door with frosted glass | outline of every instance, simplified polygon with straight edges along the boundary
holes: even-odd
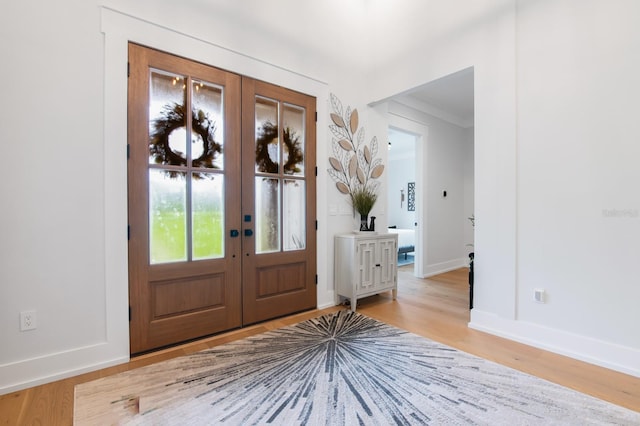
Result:
[[[130,333],[131,353],[137,353],[241,326],[241,307],[240,168],[241,137],[240,126],[241,77],[215,68],[139,46],[130,44],[129,51],[130,71],[129,82],[128,137],[129,225]]]
[[[242,162],[242,189],[243,325],[313,308],[316,304],[315,149],[315,98],[243,76],[242,85],[242,137],[243,141]]]

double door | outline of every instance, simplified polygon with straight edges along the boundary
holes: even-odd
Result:
[[[314,308],[316,304],[315,157],[315,99],[309,96],[141,46],[129,44],[128,137],[129,263],[130,333],[131,353],[138,353],[299,311]]]

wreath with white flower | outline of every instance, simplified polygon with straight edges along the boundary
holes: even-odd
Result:
[[[278,126],[268,121],[259,128],[256,138],[256,162],[259,172],[277,174],[279,171],[279,166],[277,162],[273,161],[269,153],[269,145],[276,144],[279,136]],[[287,160],[282,167],[285,174],[290,174],[299,173],[301,170],[298,165],[302,163],[304,158],[300,138],[290,127],[285,127],[283,131],[283,142],[288,154]]]
[[[179,166],[187,166],[186,154],[172,148],[170,142],[170,136],[173,131],[185,126],[185,106],[178,103],[166,104],[161,112],[160,117],[153,121],[153,130],[150,136],[150,154],[156,164]],[[210,118],[208,114],[201,110],[191,110],[191,124],[193,133],[199,135],[202,145],[202,153],[196,158],[192,158],[192,166],[198,168],[219,168],[214,162],[217,156],[222,153],[222,145],[215,141],[216,124]],[[170,170],[166,172],[173,178],[181,172]],[[207,175],[203,173],[194,173],[194,178],[201,178]]]
[[[170,136],[172,132],[185,126],[185,109],[184,105],[177,103],[165,105],[159,117],[153,121],[153,130],[150,135],[150,154],[156,164],[176,166],[187,166],[186,154],[171,147]],[[192,160],[192,167],[197,168],[208,168],[219,169],[215,164],[216,157],[222,153],[222,145],[215,141],[216,124],[203,110],[192,110],[191,117],[192,132],[200,136],[202,147],[202,154]],[[278,163],[273,161],[269,153],[269,145],[277,143],[279,135],[278,126],[267,121],[260,128],[256,137],[256,163],[260,172],[278,174],[279,168]],[[299,165],[303,162],[304,157],[300,137],[291,128],[287,127],[283,130],[282,138],[288,156],[283,168],[285,174],[292,174],[301,172]],[[174,170],[167,170],[166,173],[171,177],[175,177],[181,172]],[[208,175],[204,173],[193,173],[194,178],[203,178]]]

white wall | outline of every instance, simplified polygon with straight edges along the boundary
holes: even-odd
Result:
[[[114,350],[103,343],[110,339],[126,344],[126,330],[114,331],[107,328],[105,249],[105,208],[103,92],[103,58],[102,39],[99,29],[99,9],[91,2],[5,2],[0,19],[0,53],[4,66],[0,67],[0,79],[5,82],[0,109],[0,142],[6,161],[0,169],[0,193],[3,199],[0,227],[0,393],[17,384],[100,362],[110,363],[122,360],[122,350]],[[19,312],[23,310],[37,310],[37,330],[18,332]],[[79,365],[73,364],[77,358],[85,360]]]
[[[408,56],[378,69],[373,100],[384,99],[472,64],[475,72],[475,208],[476,298],[470,326],[640,376],[640,312],[634,306],[640,295],[633,259],[640,228],[637,191],[639,154],[637,109],[640,57],[632,54],[640,46],[640,3],[628,0],[579,2],[574,0],[498,1],[473,2],[480,10],[465,9],[464,13],[474,14],[457,20],[455,6],[434,5],[438,22],[426,20],[424,26],[435,25],[437,45],[416,37],[415,43],[426,44],[409,66]],[[547,304],[533,303],[533,288],[547,289]],[[383,75],[403,75],[403,80],[383,79]]]
[[[426,177],[427,187],[426,197],[427,203],[427,242],[425,276],[430,276],[460,267],[466,264],[467,253],[464,249],[464,206],[465,202],[464,179],[464,162],[466,143],[464,129],[431,118],[429,126],[429,133],[426,145],[427,149]]]
[[[528,1],[500,0],[415,2],[398,9],[376,2],[366,3],[376,10],[362,12],[360,3],[342,7],[342,2],[183,1],[59,0],[5,3],[0,18],[1,57],[0,78],[5,84],[0,112],[0,140],[6,160],[0,171],[0,192],[4,201],[0,226],[0,392],[127,360],[128,348],[126,312],[126,171],[124,141],[124,47],[130,34],[160,49],[197,56],[198,60],[318,95],[319,304],[332,303],[332,234],[352,229],[351,214],[329,214],[330,206],[345,203],[326,175],[328,95],[331,91],[360,112],[369,137],[387,133],[386,108],[365,106],[466,67],[475,66],[475,196],[476,308],[472,312],[472,326],[640,376],[640,314],[633,303],[640,299],[634,263],[640,227],[637,185],[640,177],[637,110],[640,64],[640,4],[634,0],[548,0]],[[18,312],[27,309],[38,310],[38,330],[18,333]],[[101,31],[101,3],[125,13]],[[544,287],[550,296],[544,305],[531,303],[531,288]],[[386,227],[385,203],[378,203],[373,212]],[[283,12],[304,18],[279,26]]]
[[[517,32],[518,106],[518,251],[517,302],[519,320],[547,328],[560,330],[573,340],[578,335],[626,348],[630,368],[640,373],[640,311],[637,306],[640,296],[637,274],[637,246],[640,235],[640,198],[638,190],[640,179],[640,125],[638,103],[640,92],[640,53],[640,2],[620,0],[605,2],[591,0],[583,2],[562,0],[520,3]],[[534,288],[546,289],[548,303],[541,305],[532,301]],[[600,350],[594,357],[606,357],[608,352]],[[560,340],[549,342],[554,346],[564,345]]]
[[[468,219],[474,215],[474,201],[475,197],[474,190],[474,178],[475,174],[474,167],[474,128],[470,127],[465,129],[463,148],[463,178],[464,208],[463,206],[464,217],[463,232],[464,252],[467,253],[474,251],[474,228],[473,223]]]

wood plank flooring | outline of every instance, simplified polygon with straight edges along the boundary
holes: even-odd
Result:
[[[358,312],[387,323],[459,349],[640,412],[640,379],[477,331],[466,327],[469,320],[468,300],[467,269],[461,269],[426,279],[416,279],[412,273],[412,264],[399,268],[399,288],[397,300],[393,302],[390,291],[358,301]],[[183,345],[134,358],[128,363],[94,372],[0,396],[0,425],[71,425],[73,418],[73,401],[74,385],[222,344],[344,308],[339,306],[321,310],[316,310],[271,321]]]

